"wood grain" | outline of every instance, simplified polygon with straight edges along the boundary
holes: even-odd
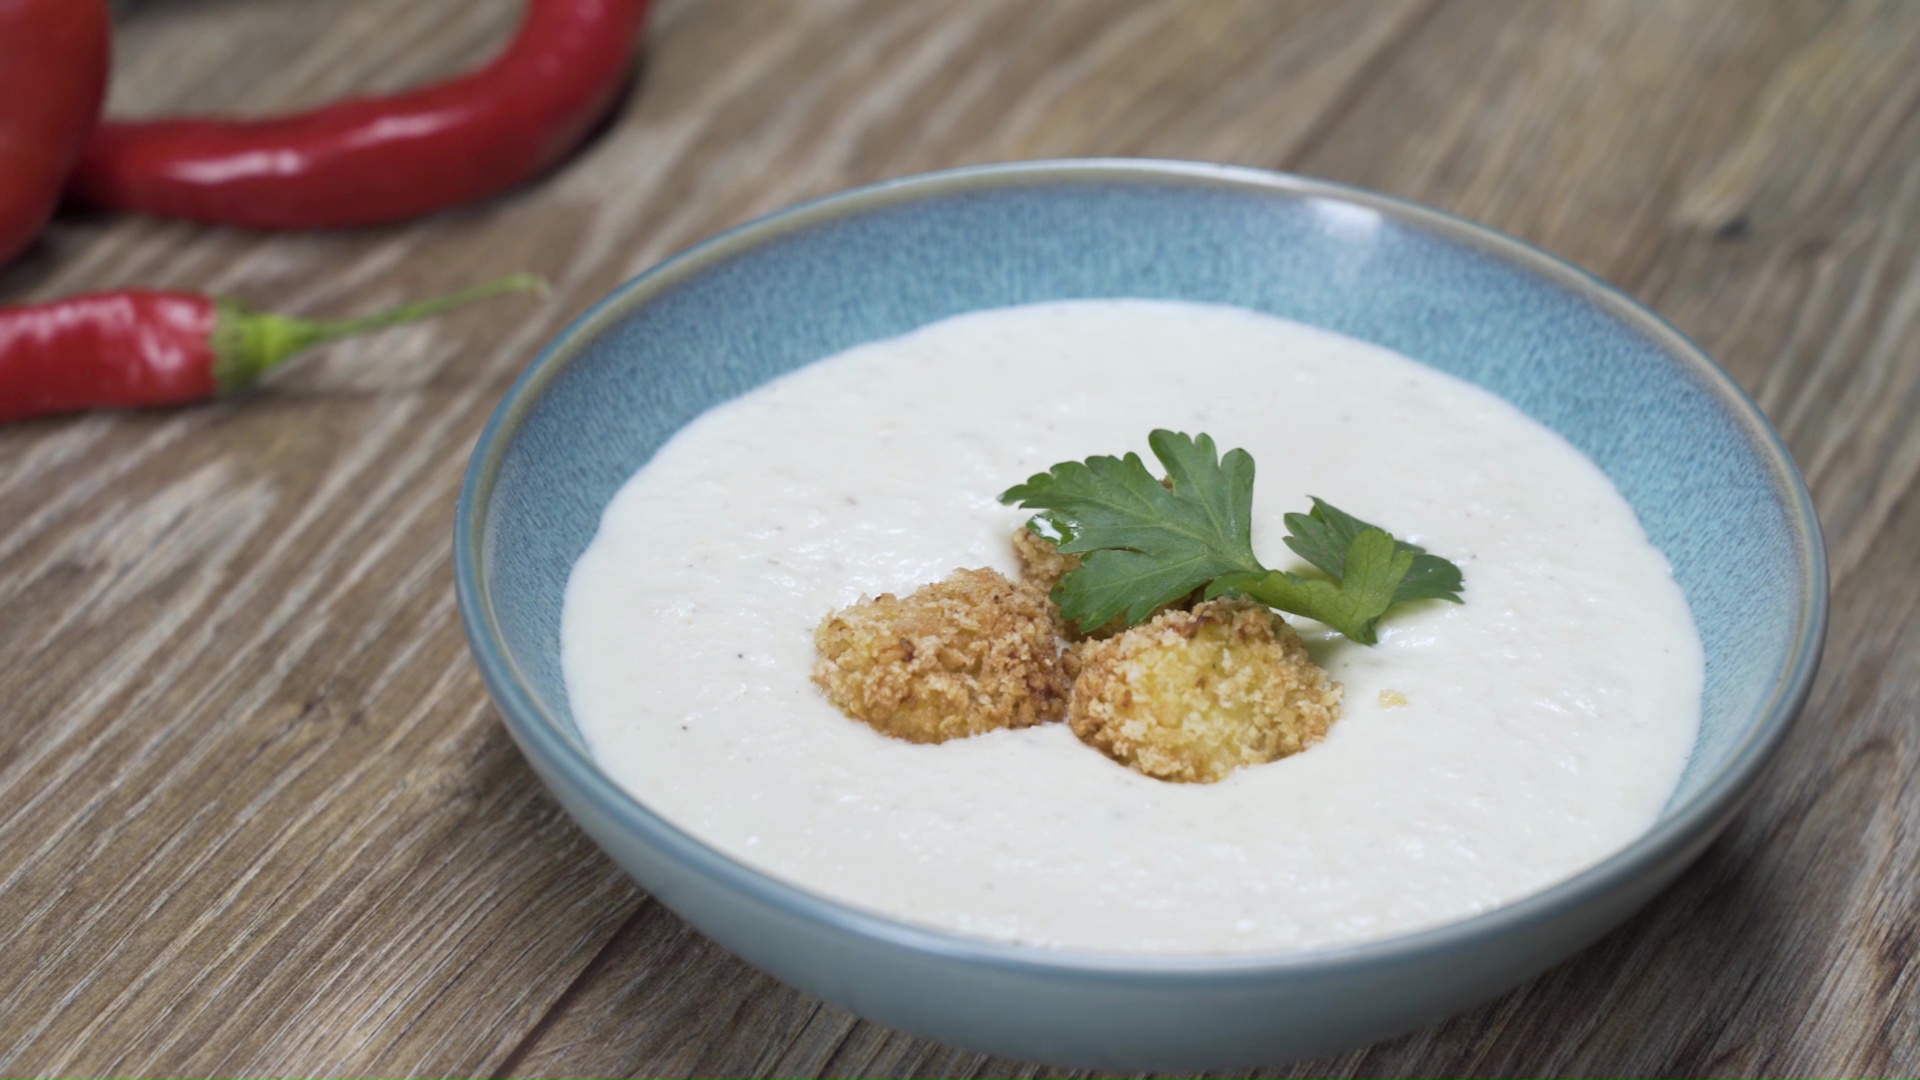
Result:
[[[454,622],[447,540],[460,469],[485,416],[540,342],[618,281],[698,238],[762,212],[851,184],[961,163],[1089,153],[1187,157],[1292,169],[1408,196],[1482,220],[1586,265],[1639,295],[1719,357],[1771,414],[1809,475],[1835,560],[1832,634],[1815,696],[1751,805],[1696,869],[1622,929],[1524,988],[1443,1024],[1335,1058],[1279,1065],[1263,1075],[1534,1074],[1914,1075],[1920,1068],[1920,423],[1920,6],[1908,3],[1196,3],[1032,0],[662,0],[634,95],[605,135],[551,178],[496,203],[399,229],[275,237],[137,219],[66,220],[0,278],[0,299],[25,300],[130,283],[215,290],[291,311],[344,313],[522,268],[550,276],[551,300],[506,302],[336,348],[286,372],[251,400],[168,413],[104,415],[0,429],[0,1074],[1056,1075],[915,1040],[821,1005],[738,962],[637,891],[562,817],[499,729]],[[410,82],[478,61],[511,31],[512,0],[150,0],[120,4],[113,109],[129,116],[187,109],[262,112]]]

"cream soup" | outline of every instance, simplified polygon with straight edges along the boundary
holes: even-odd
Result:
[[[1492,394],[1381,347],[1235,307],[1102,299],[973,312],[816,362],[708,411],[676,435],[617,493],[567,585],[562,628],[564,673],[574,715],[598,762],[641,803],[728,855],[809,890],[911,922],[984,938],[1105,951],[1196,953],[1313,948],[1373,939],[1457,919],[1544,888],[1613,853],[1649,826],[1676,785],[1698,728],[1704,657],[1690,612],[1664,558],[1603,472],[1562,439]],[[1422,602],[1392,611],[1371,648],[1294,619],[1317,659],[1346,687],[1343,715],[1321,745],[1213,784],[1161,783],[1109,761],[1059,723],[925,746],[889,739],[838,712],[811,681],[814,628],[829,610],[881,592],[904,593],[962,566],[1017,571],[1007,537],[1025,515],[995,501],[1000,491],[1062,460],[1137,450],[1155,426],[1207,434],[1256,458],[1253,545],[1265,564],[1295,568],[1281,518],[1318,495],[1460,564],[1466,603]]]

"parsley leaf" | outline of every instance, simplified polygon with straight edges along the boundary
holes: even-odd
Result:
[[[1062,536],[1061,553],[1082,555],[1082,563],[1056,586],[1055,599],[1064,618],[1087,627],[1100,626],[1124,611],[1129,625],[1140,623],[1156,609],[1224,575],[1262,571],[1250,545],[1250,515],[1254,466],[1251,456],[1238,449],[1219,459],[1212,438],[1155,430],[1148,444],[1167,472],[1170,487],[1153,477],[1136,454],[1061,463],[1002,494],[1001,501],[1043,511],[1035,520],[1037,534]]]
[[[1250,534],[1254,461],[1243,449],[1218,456],[1213,438],[1156,430],[1149,435],[1149,446],[1168,474],[1166,483],[1156,480],[1136,454],[1062,463],[1001,494],[1000,501],[1039,511],[1028,528],[1059,543],[1061,553],[1082,555],[1080,566],[1063,577],[1052,593],[1063,617],[1084,626],[1100,626],[1124,611],[1128,625],[1138,624],[1159,608],[1205,585],[1208,599],[1231,592],[1321,622],[1362,644],[1376,643],[1378,620],[1395,604],[1422,598],[1460,602],[1462,576],[1458,566],[1314,498],[1311,513],[1286,515],[1288,547],[1323,574],[1323,578],[1266,569],[1253,554]]]
[[[1397,589],[1408,575],[1416,555],[1396,549],[1396,541],[1384,531],[1369,527],[1360,531],[1342,555],[1344,575],[1329,579],[1309,578],[1282,571],[1268,571],[1263,574],[1229,575],[1210,584],[1208,597],[1228,592],[1241,593],[1269,606],[1320,621],[1360,644],[1376,644],[1378,620],[1394,602]]]
[[[1363,531],[1378,528],[1338,509],[1314,496],[1310,514],[1290,513],[1283,518],[1291,534],[1284,539],[1288,547],[1321,571],[1336,579],[1343,577],[1345,554],[1355,538]],[[1393,546],[1397,552],[1410,552],[1414,557],[1410,568],[1393,593],[1391,604],[1422,599],[1441,599],[1461,604],[1459,593],[1463,587],[1461,571],[1450,561],[1427,553],[1424,548],[1396,539]]]

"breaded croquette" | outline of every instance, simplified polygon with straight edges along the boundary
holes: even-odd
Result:
[[[1080,565],[1080,557],[1075,554],[1061,554],[1055,541],[1042,537],[1024,525],[1016,529],[1012,537],[1012,545],[1020,566],[1022,580],[1049,594],[1060,579]]]
[[[1012,535],[1012,545],[1021,568],[1022,581],[1050,594],[1059,580],[1079,566],[1082,559],[1076,554],[1060,554],[1056,542],[1034,533],[1023,525]],[[1084,639],[1110,638],[1128,628],[1124,613],[1115,616],[1093,632],[1083,632],[1077,623],[1061,619],[1059,623],[1060,637],[1076,644]],[[1201,590],[1196,591],[1159,609],[1154,614],[1174,608],[1189,608],[1200,600]]]
[[[1061,578],[1079,567],[1080,555],[1059,553],[1057,542],[1042,536],[1023,525],[1012,534],[1012,546],[1019,564],[1023,583],[1049,595]],[[1059,617],[1055,607],[1055,624],[1057,635],[1071,643],[1077,643],[1086,637],[1096,636],[1105,637],[1126,629],[1124,616],[1117,616],[1091,635],[1082,633],[1077,623]],[[1069,681],[1077,676],[1079,668],[1075,648],[1071,647],[1062,655]]]
[[[1247,600],[1225,598],[1201,603],[1189,611],[1167,610],[1137,627],[1103,641],[1090,641],[1079,647],[1080,670],[1073,687],[1069,721],[1076,736],[1113,759],[1151,777],[1179,782],[1215,782],[1242,766],[1274,761],[1319,742],[1337,717],[1343,689],[1312,661],[1298,635],[1268,608]]]
[[[815,632],[818,659],[812,677],[839,709],[884,734],[918,743],[936,743],[1004,728],[1019,728],[1063,718],[1072,681],[1061,665],[1056,638],[1057,615],[1042,589],[1015,583],[992,569],[961,570],[940,582],[925,586],[903,599],[887,593],[828,615]]]
[[[1024,525],[1016,529],[1012,537],[1012,545],[1020,565],[1023,582],[1038,589],[1043,593],[1050,593],[1059,580],[1079,566],[1081,561],[1079,554],[1060,554],[1056,542],[1034,533]],[[1057,620],[1059,635],[1068,641],[1077,642],[1084,638],[1109,637],[1126,629],[1125,615],[1118,615],[1090,634],[1082,632],[1078,624],[1062,619]]]

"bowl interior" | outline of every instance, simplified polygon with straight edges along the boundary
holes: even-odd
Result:
[[[1383,345],[1490,389],[1566,437],[1608,473],[1672,563],[1702,632],[1707,660],[1702,734],[1667,814],[1700,791],[1803,683],[1823,573],[1804,488],[1777,439],[1729,380],[1673,330],[1581,272],[1460,221],[1381,197],[1268,174],[1203,167],[1092,164],[979,170],[880,186],[790,211],[718,238],[633,282],[573,327],[526,375],[495,422],[492,481],[475,487],[473,568],[505,661],[520,674],[530,699],[583,755],[560,671],[559,625],[564,584],[613,493],[677,428],[707,408],[806,362],[971,309],[1068,298],[1150,297],[1226,303],[1284,316]]]

